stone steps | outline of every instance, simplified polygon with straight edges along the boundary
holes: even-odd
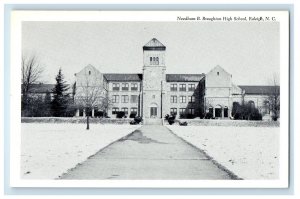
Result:
[[[160,118],[145,118],[144,121],[144,123],[142,124],[147,125],[163,125],[163,120]]]

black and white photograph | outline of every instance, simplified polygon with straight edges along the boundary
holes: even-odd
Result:
[[[101,182],[99,186],[113,186],[132,182],[136,186],[147,186],[153,182],[160,182],[151,186],[232,187],[268,187],[286,187],[288,171],[288,52],[288,11],[260,12],[226,12],[218,11],[202,12],[132,11],[124,12],[116,11],[104,12],[63,13],[47,11],[37,14],[33,11],[24,11],[20,14],[16,11],[15,19],[21,19],[19,25],[15,27],[20,37],[14,41],[19,48],[13,63],[17,70],[13,84],[18,86],[17,93],[13,94],[16,103],[14,119],[19,125],[19,133],[15,134],[17,148],[13,149],[16,162],[12,170],[19,185],[23,182],[38,185],[42,181],[51,183],[55,186],[65,183],[74,183]]]

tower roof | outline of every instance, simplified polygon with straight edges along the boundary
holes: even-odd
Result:
[[[143,50],[165,50],[166,48],[160,41],[155,38],[154,38],[152,39],[151,39],[148,43],[143,46]]]

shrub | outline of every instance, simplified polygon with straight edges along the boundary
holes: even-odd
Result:
[[[137,114],[135,113],[131,113],[129,117],[130,118],[135,118]]]
[[[210,112],[209,112],[205,115],[205,119],[213,119],[213,114]]]
[[[137,125],[137,124],[133,119],[131,122],[130,120],[130,125]]]
[[[196,116],[192,114],[187,114],[186,118],[189,119],[194,119]]]
[[[234,119],[237,120],[262,120],[262,116],[259,112],[259,111],[253,104],[249,102],[248,104],[244,104],[240,105],[239,103],[235,102],[233,103],[232,114]]]
[[[251,113],[249,119],[252,120],[262,120],[262,116],[258,111],[257,109],[255,112]]]
[[[94,116],[95,117],[104,117],[105,115],[106,114],[102,111],[95,111]]]
[[[185,119],[186,117],[186,115],[182,113],[180,115],[180,119]]]
[[[130,125],[135,125],[139,124],[142,120],[142,118],[138,116],[133,119],[135,120],[130,121]]]
[[[168,123],[171,125],[175,123],[175,120],[169,119],[168,118]]]
[[[187,126],[187,122],[179,122],[179,125],[182,126]]]
[[[170,116],[169,114],[166,114],[164,118],[166,119],[164,120],[168,120]]]
[[[279,117],[276,115],[272,115],[272,119],[273,121],[277,121]]]
[[[118,111],[116,115],[116,118],[124,118],[125,116],[125,112],[123,111]]]
[[[142,117],[138,116],[134,118],[134,121],[139,124],[142,120]]]
[[[168,117],[168,123],[171,125],[175,123],[175,116],[172,116]]]

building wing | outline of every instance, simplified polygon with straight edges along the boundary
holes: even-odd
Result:
[[[274,91],[278,93],[280,92],[280,86],[255,86],[243,85],[239,85],[240,88],[245,91],[245,94],[252,95],[266,95],[274,93]]]

